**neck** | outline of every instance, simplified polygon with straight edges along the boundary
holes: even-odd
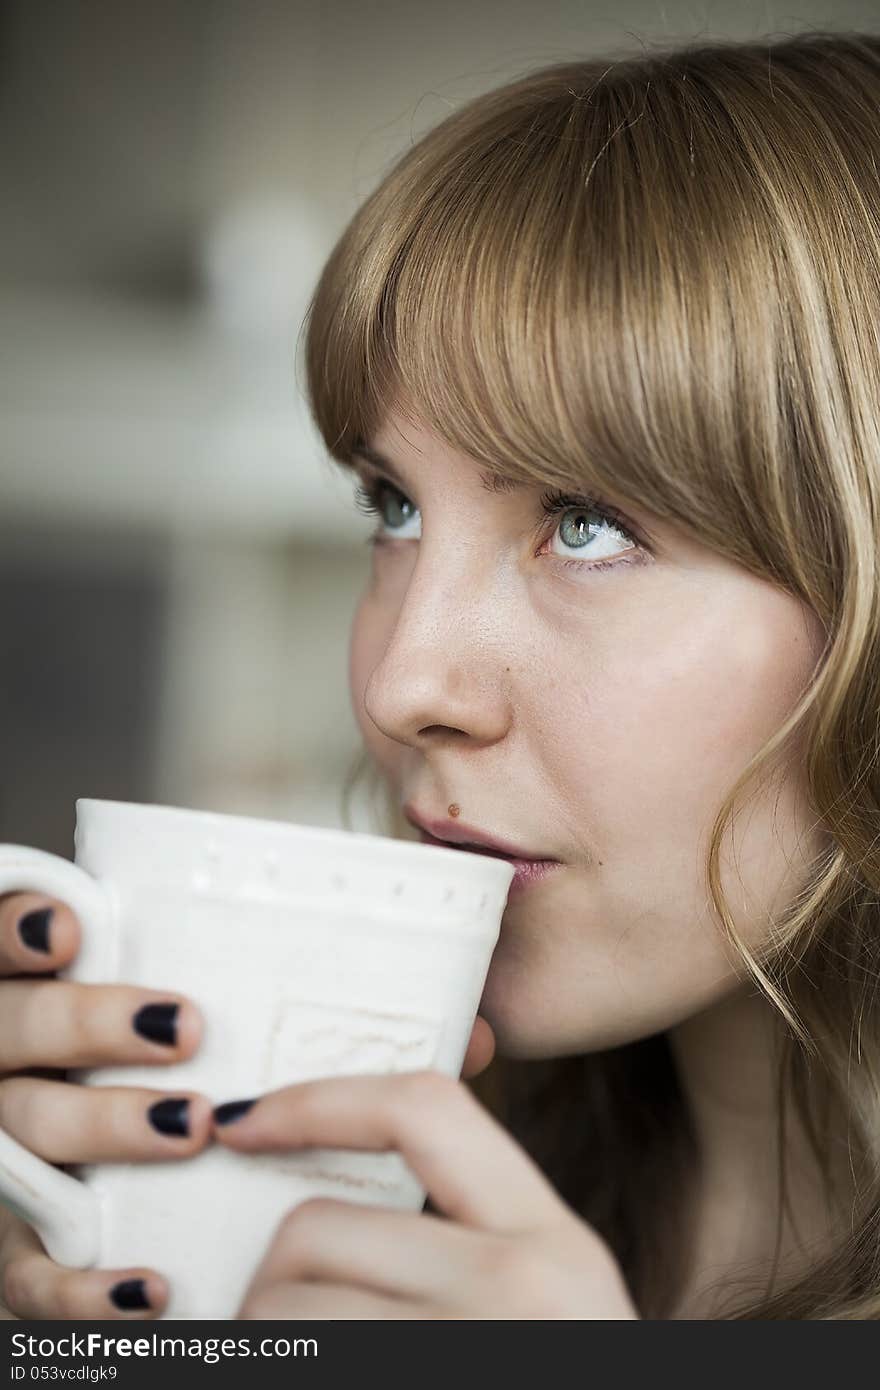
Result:
[[[784,1160],[787,1198],[779,1227],[779,1128],[778,1063],[783,1035],[782,1021],[763,996],[750,986],[669,1030],[669,1040],[698,1141],[699,1169],[694,1186],[691,1262],[686,1281],[671,1318],[710,1317],[719,1300],[736,1294],[736,1280],[749,1280],[747,1293],[759,1297],[775,1291],[808,1269],[830,1246],[837,1234],[840,1208],[836,1208],[801,1121],[790,1099],[785,1108]],[[835,1187],[844,1180],[844,1155],[837,1155],[833,1175]]]

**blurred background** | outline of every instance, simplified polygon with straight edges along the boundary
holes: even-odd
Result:
[[[795,15],[773,4],[595,3],[591,0],[443,0],[77,0],[0,0],[0,838],[71,855],[76,796],[160,802],[340,826],[343,782],[360,749],[346,677],[348,625],[367,570],[369,521],[351,505],[352,484],[329,462],[308,417],[298,336],[315,279],[337,236],[400,151],[462,101],[540,64],[606,51],[620,53],[688,39],[779,37],[813,27],[877,29],[878,0],[800,1]],[[371,805],[354,796],[354,828],[373,829]]]

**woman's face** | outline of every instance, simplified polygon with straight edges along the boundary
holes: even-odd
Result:
[[[363,738],[401,806],[409,804],[421,818],[447,819],[451,802],[458,805],[462,823],[562,863],[508,900],[480,1011],[494,1027],[500,1052],[519,1057],[555,1056],[615,1046],[667,1028],[736,990],[744,979],[712,910],[705,870],[710,830],[726,793],[756,751],[789,713],[814,669],[823,635],[816,615],[795,599],[649,515],[618,504],[618,523],[574,508],[548,519],[540,508],[541,486],[492,493],[480,483],[480,466],[422,427],[393,414],[368,444],[394,464],[410,517],[393,487],[379,498],[381,543],[373,549],[371,576],[355,613],[350,644],[350,693]],[[807,860],[822,848],[806,802],[799,758],[750,800],[722,854],[722,883],[738,930],[753,948],[765,937],[767,910],[780,908],[802,884]],[[378,471],[357,463],[363,479]]]

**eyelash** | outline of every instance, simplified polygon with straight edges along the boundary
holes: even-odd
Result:
[[[590,511],[608,522],[636,545],[634,550],[615,559],[590,561],[554,556],[562,566],[598,570],[607,570],[642,561],[643,555],[643,544],[635,534],[632,527],[613,507],[594,496],[570,495],[560,491],[547,491],[540,498],[541,507],[545,517],[554,519],[570,510]],[[385,489],[408,501],[405,494],[386,479],[381,476],[360,481],[355,491],[355,506],[366,515],[380,516],[379,499]],[[381,544],[383,539],[375,533],[368,538],[368,544]]]

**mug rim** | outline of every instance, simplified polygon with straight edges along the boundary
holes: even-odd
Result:
[[[343,841],[357,849],[368,849],[377,854],[410,857],[416,863],[437,863],[436,855],[454,857],[460,870],[485,880],[485,874],[497,875],[500,883],[502,875],[507,874],[511,883],[514,871],[511,861],[452,847],[431,845],[367,832],[347,830],[343,827],[312,826],[292,821],[191,807],[184,807],[161,803],[128,802],[109,798],[79,797],[75,799],[76,817],[79,824],[80,806],[92,814],[110,811],[164,821],[180,818],[191,823],[200,822],[215,829],[239,825],[252,831],[268,831],[318,845]],[[429,853],[432,857],[429,862],[424,859]]]

